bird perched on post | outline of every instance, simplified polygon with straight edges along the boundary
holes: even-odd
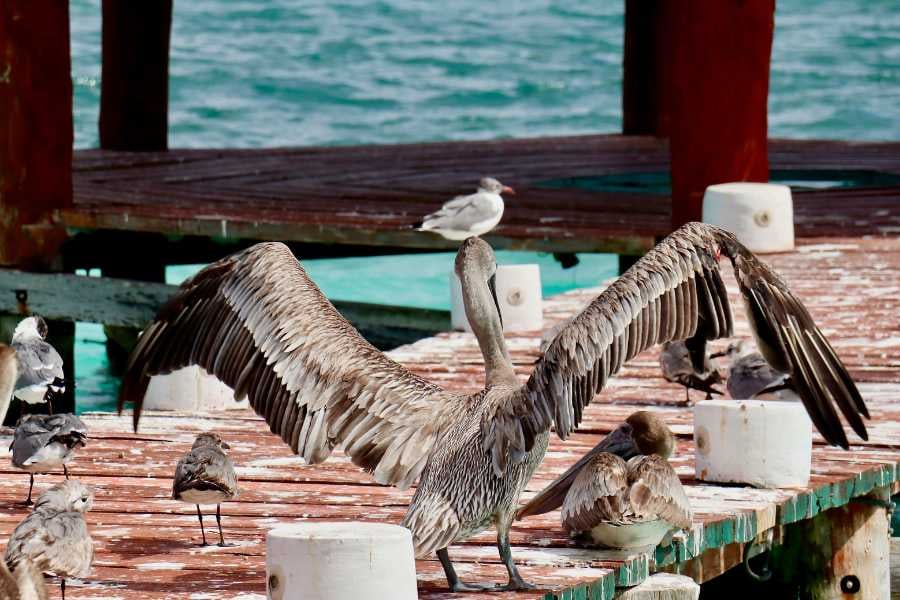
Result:
[[[30,486],[26,505],[30,505],[35,473],[45,473],[61,466],[68,480],[67,464],[74,458],[75,449],[86,445],[87,427],[82,420],[73,414],[64,413],[52,415],[33,414],[23,416],[18,422],[10,448],[12,452],[11,461],[14,466],[30,473]]]
[[[52,414],[52,401],[62,395],[65,390],[65,382],[63,370],[63,360],[54,347],[45,341],[48,331],[47,324],[43,318],[35,315],[22,320],[15,328],[10,345],[17,352],[18,366],[18,377],[13,396],[18,399],[29,404],[48,403],[48,411]]]
[[[706,392],[706,400],[711,399],[713,394],[722,395],[721,391],[713,386],[723,382],[721,375],[717,369],[711,364],[710,359],[706,352],[706,340],[701,338],[673,341],[663,344],[659,359],[664,379],[684,386],[686,394],[685,403],[690,404],[690,389],[696,389]]]
[[[5,344],[0,343],[0,424],[2,424],[6,416],[18,378],[18,361],[17,354],[14,348]]]
[[[340,444],[349,458],[381,483],[405,488],[419,482],[403,524],[411,530],[416,556],[438,555],[452,591],[476,587],[459,580],[447,547],[495,525],[499,554],[510,577],[505,589],[528,588],[513,560],[509,536],[519,495],[545,455],[551,428],[564,439],[580,424],[584,409],[626,363],[644,350],[667,341],[692,338],[715,339],[733,336],[733,319],[718,262],[722,256],[730,258],[752,327],[768,362],[795,375],[804,405],[828,443],[849,447],[838,409],[855,432],[865,440],[868,411],[851,377],[802,304],[772,269],[760,261],[729,232],[704,223],[689,223],[675,231],[612,283],[554,337],[525,382],[520,382],[504,340],[495,289],[496,258],[489,244],[475,236],[463,241],[454,268],[460,280],[466,313],[484,360],[484,388],[469,395],[445,389],[412,372],[366,342],[330,303],[284,244],[263,242],[210,265],[185,282],[145,328],[132,355],[120,389],[119,408],[133,401],[136,430],[150,376],[197,364],[229,385],[267,421],[271,430],[309,463],[321,463]]]
[[[38,499],[32,512],[14,530],[9,540],[4,558],[10,572],[15,576],[23,561],[30,561],[38,571],[51,571],[61,578],[61,592],[65,599],[65,581],[67,577],[84,577],[89,575],[94,555],[93,543],[89,534],[84,514],[92,508],[93,494],[87,486],[76,480],[66,480],[46,490]]]
[[[501,193],[515,194],[513,188],[502,184],[494,178],[486,177],[481,179],[475,193],[464,196],[458,196],[445,203],[440,210],[426,216],[416,228],[421,231],[432,231],[449,240],[462,241],[469,237],[482,235],[492,230],[501,220],[504,210],[504,203]]]
[[[219,546],[226,546],[222,532],[220,508],[222,502],[236,498],[239,492],[234,466],[224,451],[231,447],[216,434],[208,431],[197,435],[191,450],[177,463],[173,484],[173,499],[195,504],[197,508],[197,514],[200,522],[203,546],[207,546],[200,504],[216,504],[216,516],[220,537]]]
[[[669,529],[690,527],[692,513],[679,478],[667,461],[676,446],[673,434],[657,415],[644,410],[634,413],[566,471],[518,511],[517,519],[549,512],[562,506],[562,524],[568,530],[574,532],[591,532],[605,540],[615,540],[615,547],[636,547],[648,538],[662,537]]]

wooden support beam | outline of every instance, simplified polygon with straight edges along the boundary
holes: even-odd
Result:
[[[55,212],[72,206],[72,88],[70,66],[68,2],[56,0],[4,0],[0,5],[0,264],[37,266],[43,268],[53,267],[58,247],[65,238],[65,230],[52,224]]]
[[[0,313],[22,315],[39,314],[49,319],[61,319],[102,323],[123,327],[141,328],[151,319],[162,304],[176,292],[178,286],[121,279],[79,276],[70,274],[39,274],[13,270],[0,269]],[[412,330],[418,332],[439,332],[451,329],[449,311],[345,301],[333,301],[336,308],[351,322],[368,326]]]
[[[657,573],[649,577],[638,585],[618,592],[614,595],[615,600],[698,600],[700,593],[700,586],[689,577],[685,576],[665,573]]]
[[[154,0],[150,2],[135,2],[127,0],[102,0],[102,73],[99,130],[101,148],[140,151],[167,150],[169,46],[172,12],[172,0]]]
[[[774,0],[694,0],[687,2],[676,0],[626,0],[623,94],[623,132],[630,135],[652,135],[670,138],[673,210],[672,227],[701,218],[703,192],[708,185],[730,181],[768,181],[767,133],[767,102],[770,59],[774,27]]]
[[[852,500],[846,505],[823,512],[812,519],[798,522],[787,527],[784,545],[773,550],[772,565],[776,568],[780,579],[794,586],[799,592],[799,597],[815,600],[836,600],[848,598],[871,599],[889,598],[890,584],[890,540],[889,519],[886,507],[889,500],[889,489],[879,487],[870,495]]]

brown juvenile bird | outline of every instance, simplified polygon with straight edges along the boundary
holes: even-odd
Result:
[[[216,434],[209,431],[197,435],[191,450],[177,463],[173,484],[173,499],[195,504],[201,529],[203,547],[207,545],[200,504],[216,504],[216,516],[220,537],[219,546],[226,546],[222,532],[220,506],[222,502],[234,499],[239,493],[237,479],[233,464],[224,451],[231,447]]]
[[[594,531],[594,537],[601,535],[616,547],[632,547],[656,542],[671,529],[690,527],[692,515],[688,500],[677,475],[667,461],[674,448],[674,436],[662,420],[651,412],[639,411],[629,416],[627,421],[607,436],[560,477],[541,492],[518,512],[518,518],[545,513],[560,507],[563,526],[573,532]]]
[[[19,564],[14,575],[9,570],[4,560],[0,562],[0,600],[49,600],[48,594],[43,576],[31,561],[23,560]]]
[[[721,375],[717,369],[712,366],[709,356],[706,351],[706,340],[701,337],[664,343],[660,354],[660,364],[664,378],[670,382],[677,383],[685,387],[686,395],[685,403],[690,403],[690,389],[705,391],[707,400],[711,399],[713,394],[722,395],[721,391],[713,386],[723,382]]]

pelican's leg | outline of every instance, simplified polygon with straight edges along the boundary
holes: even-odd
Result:
[[[34,480],[34,474],[29,472],[30,478],[30,482],[28,496],[25,502],[25,506],[29,506],[33,504],[32,497],[33,484]]]
[[[458,577],[445,547],[437,551],[436,553],[445,572],[449,587],[451,592],[482,591],[495,589],[495,584],[467,584],[460,581]]]
[[[69,479],[69,475],[67,469],[67,467],[64,463],[63,465],[64,475],[67,480]]]
[[[509,542],[509,529],[511,525],[511,517],[508,523],[498,523],[497,530],[498,534],[497,539],[499,554],[507,569],[509,576],[509,581],[507,585],[498,589],[504,591],[534,589],[536,586],[525,581],[519,573],[512,559],[511,550]]]
[[[685,402],[689,407],[690,403],[690,389],[689,387],[685,387],[686,396],[685,398]]]
[[[65,592],[66,582],[64,576],[61,580],[60,586],[61,590],[61,594],[62,600],[65,600]]]
[[[200,523],[201,528],[202,540],[202,546],[208,546],[207,541],[205,537],[205,533],[203,523],[201,510],[198,503],[198,505],[196,505],[197,509],[198,518]]]

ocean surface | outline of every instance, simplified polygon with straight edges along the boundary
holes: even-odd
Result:
[[[174,5],[170,69],[169,144],[173,147],[249,147],[406,142],[616,132],[621,128],[623,1],[574,0],[564,3],[530,0],[427,2],[420,0],[253,0],[177,0]],[[771,136],[871,140],[900,138],[900,8],[895,0],[778,0],[770,84],[769,121]],[[331,298],[446,308],[450,254],[398,257],[309,261],[309,272]],[[100,0],[70,0],[76,148],[96,147],[100,83]],[[101,326],[79,323],[77,352],[78,410],[111,408],[117,385],[106,364]],[[542,269],[545,295],[599,282],[615,273],[616,259],[609,255],[586,256],[578,269],[562,272],[548,256],[502,252],[500,262],[538,262]],[[176,284],[195,268],[169,269],[169,281]],[[397,279],[397,272],[415,274],[415,279]]]

